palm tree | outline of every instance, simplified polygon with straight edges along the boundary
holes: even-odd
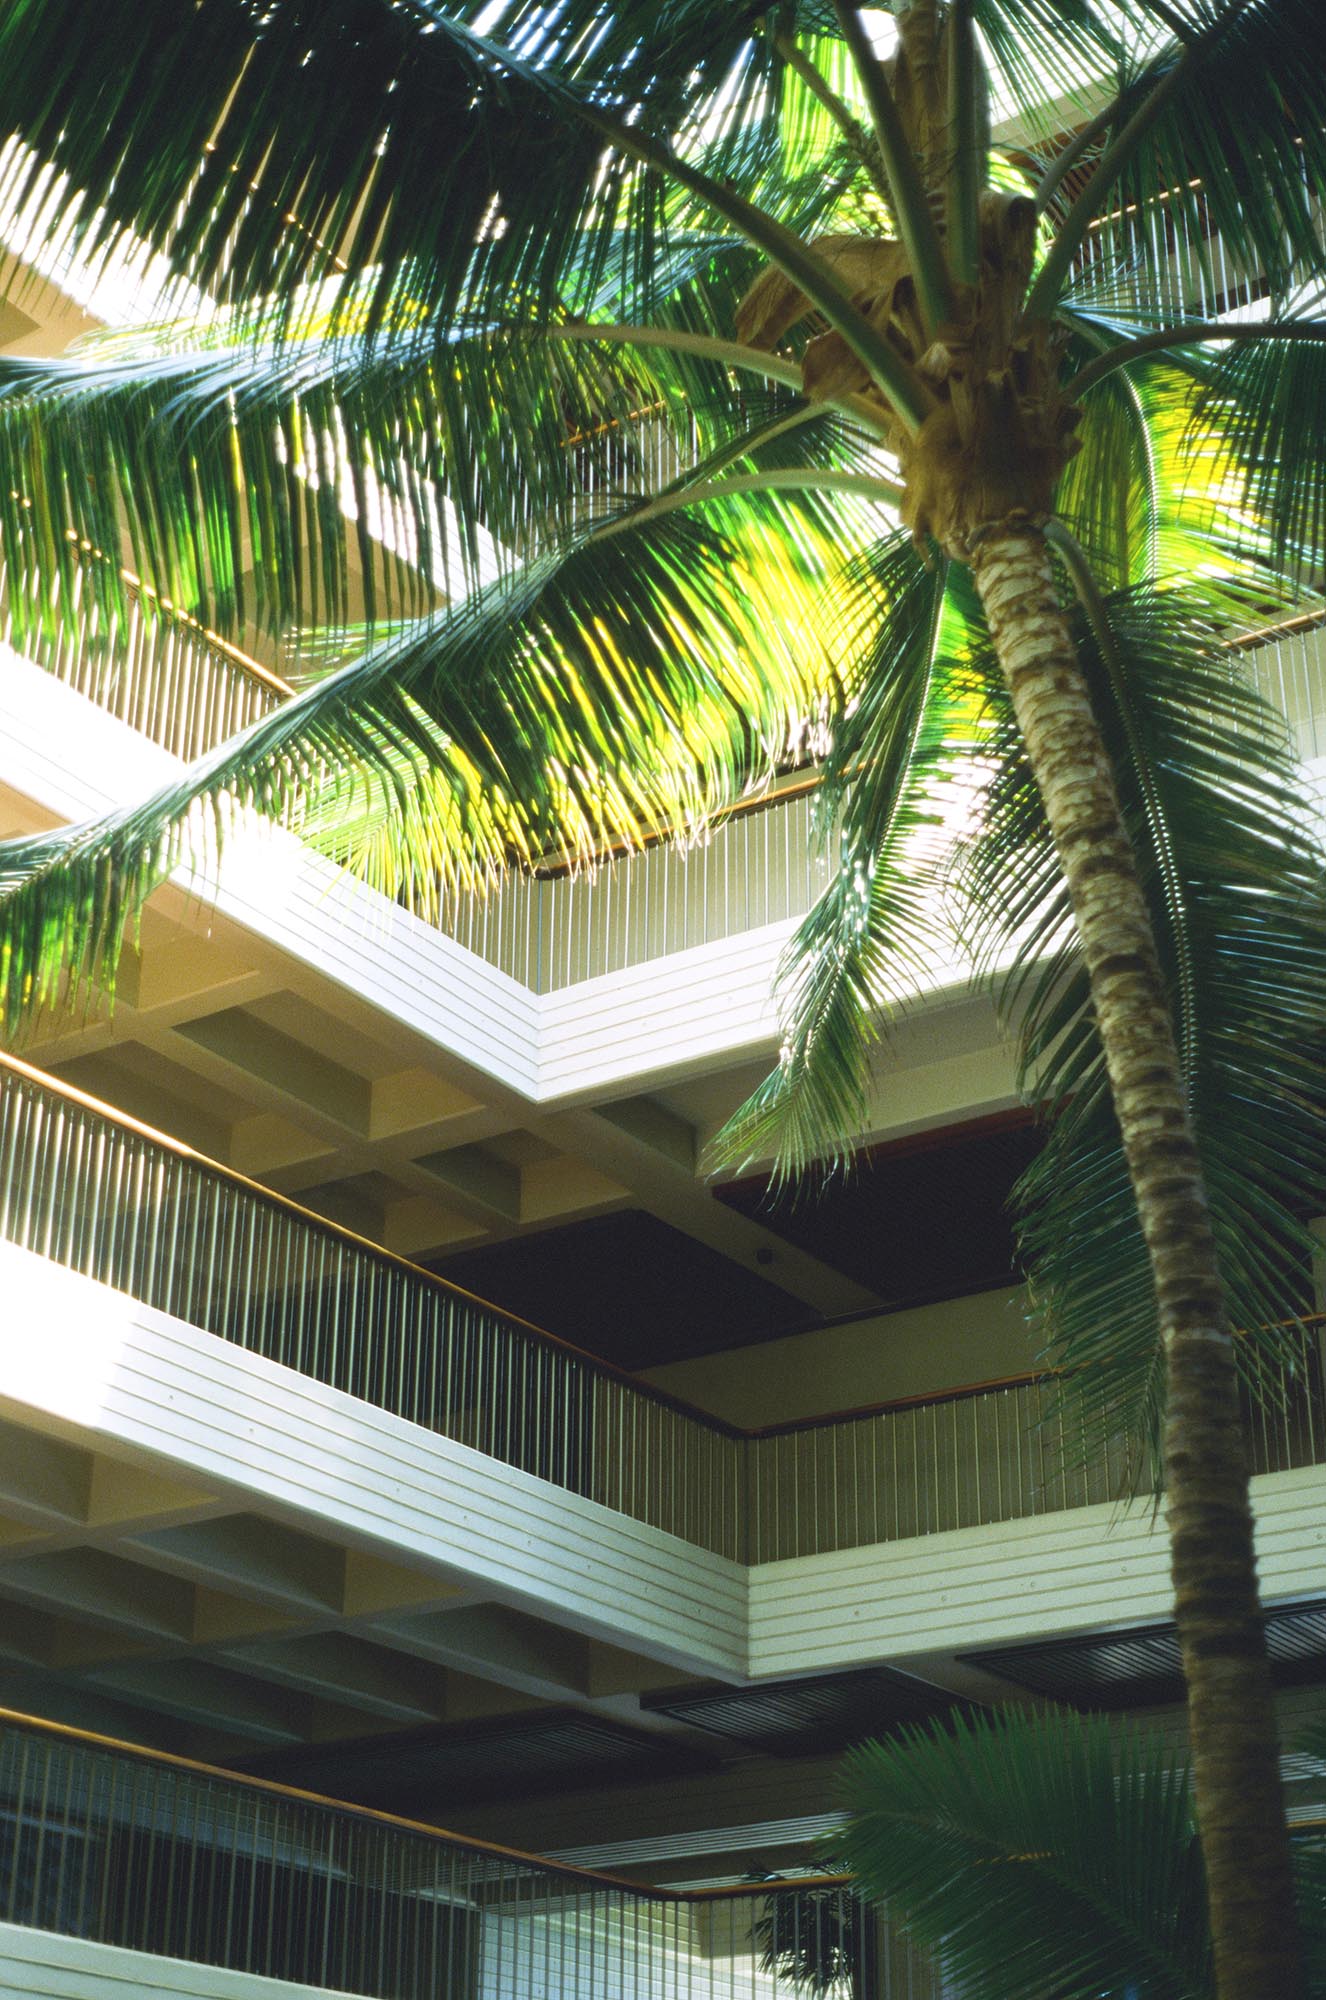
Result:
[[[1315,0],[896,0],[892,22],[840,0],[733,6],[658,0],[7,0],[0,21],[9,195],[37,203],[44,233],[101,259],[133,231],[208,303],[193,324],[93,346],[67,363],[0,362],[0,499],[6,560],[29,619],[49,622],[79,586],[110,637],[125,608],[117,565],[79,557],[126,546],[148,585],[215,628],[365,620],[366,650],[140,807],[0,850],[7,1019],[112,974],[125,919],[186,849],[248,807],[315,835],[395,888],[692,818],[811,736],[828,744],[823,792],[840,866],[802,933],[781,1064],[730,1137],[793,1168],[859,1119],[879,1002],[927,946],[936,918],[936,813],[974,749],[984,827],[967,856],[991,963],[1008,962],[1031,1094],[1060,1110],[1044,1163],[1026,1191],[1025,1241],[1059,1355],[1103,1420],[1158,1426],[1221,2000],[1301,1991],[1231,1333],[1292,1314],[1301,1225],[1326,1179],[1316,1034],[1324,1009],[1317,861],[1275,725],[1219,654],[1220,632],[1273,611],[1316,566],[1326,504],[1319,205],[1326,192],[1326,96]],[[1147,269],[1121,284],[1118,219],[1140,209],[1258,280],[1263,320],[1149,305]],[[680,441],[671,479],[631,491],[642,421]],[[1016,144],[992,145],[994,115],[1016,120]],[[348,589],[347,550],[364,571],[363,604]]]
[[[844,1760],[840,1785],[847,1823],[834,1837],[835,1853],[849,1860],[863,1888],[884,1902],[968,2000],[1031,2000],[1031,1996],[1132,1996],[1132,2000],[1204,2000],[1214,1991],[1210,1927],[1186,1761],[1158,1732],[1096,1716],[1006,1710],[902,1732],[892,1742],[862,1744]],[[1302,1924],[1313,1992],[1319,1989],[1326,1923],[1321,1831],[1305,1829],[1294,1855]],[[1301,1748],[1320,1754],[1320,1724]]]

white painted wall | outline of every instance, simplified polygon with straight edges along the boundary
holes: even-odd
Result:
[[[1145,1499],[1127,1510],[1109,1504],[937,1534],[918,1539],[760,1565],[750,1572],[749,1672],[755,1677],[775,1678],[940,1652],[959,1651],[1162,1621],[1172,1614],[1166,1529]],[[1326,1593],[1326,1466],[1258,1477],[1253,1481],[1258,1565],[1266,1605]]]
[[[123,1949],[0,1922],[0,1996],[23,1996],[23,2000],[228,2000],[329,2000],[330,1989],[276,1980]]]
[[[773,1053],[778,1037],[770,993],[778,958],[795,919],[791,918],[541,996],[268,827],[230,839],[215,881],[181,872],[180,883],[265,941],[541,1108],[638,1091],[708,1067]],[[0,780],[59,821],[83,821],[172,780],[179,762],[6,646],[0,644],[0,736],[4,741]],[[958,966],[939,966],[933,971],[933,990],[945,989],[963,976]]]
[[[0,1410],[15,1419],[105,1448],[124,1447],[279,1518],[440,1574],[498,1600],[705,1676],[736,1677],[744,1668],[746,1573],[742,1567],[360,1401],[12,1245],[0,1242],[0,1295],[6,1299],[6,1327],[42,1332],[8,1342]]]

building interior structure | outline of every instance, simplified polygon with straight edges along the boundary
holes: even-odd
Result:
[[[807,786],[795,776],[683,849],[656,841],[585,872],[516,877],[431,924],[347,878],[283,833],[235,839],[213,881],[180,875],[151,899],[113,999],[49,1021],[0,1066],[6,1362],[0,1392],[0,1708],[15,1717],[9,1760],[59,1744],[67,1822],[98,1786],[69,1746],[135,1745],[201,1788],[180,1822],[225,1814],[196,1768],[336,1801],[621,1882],[692,1892],[824,1868],[838,1753],[865,1735],[981,1704],[1053,1700],[1181,1725],[1165,1539],[1148,1506],[1119,1507],[1114,1467],[1077,1464],[1050,1427],[1004,1200],[1040,1142],[992,1008],[958,964],[940,968],[892,1030],[856,1172],[815,1199],[770,1196],[766,1176],[706,1178],[704,1145],[770,1066],[779,1033],[770,990],[781,948],[823,877]],[[112,664],[69,640],[4,657],[0,836],[93,816],[284,697],[283,666],[168,618],[145,622]],[[1256,1442],[1260,1564],[1288,1734],[1326,1681],[1326,1411],[1315,1397],[1264,1420]],[[43,1943],[44,1926],[0,1923],[0,1973],[20,1992],[102,1994],[148,1978],[132,1948]],[[1326,776],[1326,650],[1309,619],[1250,656],[1317,776]],[[0,313],[0,353],[57,353],[100,321],[79,291],[37,270]],[[681,1903],[714,1992],[764,1992],[749,1941],[719,1948],[719,1908]],[[323,1992],[287,1969],[227,1985],[221,1972],[179,1973],[189,1950],[170,1932],[153,1992]],[[554,1992],[557,1982],[503,1983],[500,1895],[495,1970],[448,1934],[453,1991]],[[1305,1759],[1287,1770],[1294,1812],[1318,1811],[1324,1773]],[[879,1992],[927,1994],[926,1973],[898,1957]],[[415,1991],[380,1941],[377,1979],[352,1991]],[[388,1926],[383,1897],[353,1907],[368,1931]],[[481,1869],[449,1909],[479,1909]]]

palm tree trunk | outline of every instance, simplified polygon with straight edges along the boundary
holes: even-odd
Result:
[[[1163,1452],[1176,1617],[1187,1686],[1196,1814],[1205,1859],[1219,2000],[1297,2000],[1303,1990],[1274,1716],[1256,1580],[1248,1475],[1233,1348],[1207,1201],[1149,914],[1107,756],[1058,595],[1048,546],[1039,529],[1014,521],[985,530],[969,553],[974,576],[1070,891],[1133,1188],[1154,1278],[1166,1361],[1167,1409]]]

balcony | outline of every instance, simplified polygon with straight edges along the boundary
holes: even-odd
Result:
[[[723,814],[691,845],[655,839],[577,870],[555,867],[506,874],[481,892],[457,893],[429,915],[446,936],[538,997],[558,994],[590,980],[773,928],[778,940],[807,912],[829,879],[828,845],[814,827],[814,777],[807,775]],[[82,613],[57,634],[24,641],[27,654],[60,681],[177,758],[195,758],[287,698],[291,690],[276,675],[172,612],[143,613],[139,594],[130,590],[135,615],[115,646],[94,640]],[[1326,757],[1326,624],[1315,614],[1237,641],[1230,655],[1238,670],[1287,722],[1291,740],[1305,763]]]
[[[719,1420],[513,1317],[13,1060],[0,1057],[0,1237],[286,1368],[664,1534],[735,1563],[762,1565],[1103,1505],[1117,1500],[1127,1474],[1121,1458],[1086,1452],[1053,1380],[1029,1375],[751,1431]],[[1252,1419],[1254,1470],[1267,1473],[1326,1463],[1326,1423],[1315,1365]]]
[[[302,2000],[333,1991],[388,2000],[621,2000],[638,1993],[669,2000],[789,2000],[804,1988],[787,1975],[787,1957],[813,1947],[844,1988],[874,2000],[939,2000],[940,1982],[921,1956],[831,1877],[751,1889],[665,1890],[547,1862],[382,1814],[0,1712],[0,1983],[6,1990],[91,1996],[119,1992],[277,2000],[293,1981]],[[231,1975],[197,1984],[199,1965]]]

